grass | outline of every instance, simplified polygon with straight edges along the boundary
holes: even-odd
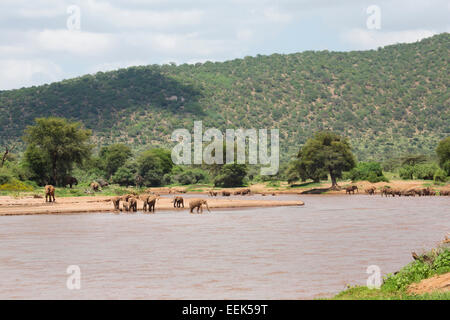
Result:
[[[410,284],[420,282],[421,280],[429,278],[433,276],[450,272],[450,248],[438,248],[420,256],[419,259],[414,261],[402,268],[396,275],[390,274],[386,276],[380,289],[371,289],[365,286],[356,286],[350,287],[330,299],[335,300],[431,300],[450,300],[450,292],[441,293],[437,292],[427,294],[415,295],[407,293],[407,289]]]

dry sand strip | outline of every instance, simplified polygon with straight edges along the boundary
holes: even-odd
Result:
[[[0,216],[13,215],[59,214],[88,213],[113,212],[113,205],[109,197],[97,196],[99,197],[75,197],[57,198],[55,203],[45,203],[44,199],[25,198],[19,199],[15,199],[11,197],[0,197]],[[207,199],[210,209],[221,208],[221,209],[232,208],[248,208],[267,207],[290,206],[301,206],[305,203],[299,200],[293,201],[265,200],[217,199],[198,197]],[[188,210],[190,199],[185,199],[185,208],[173,208],[172,198],[161,198],[157,201],[156,208],[156,212],[159,210]],[[142,201],[138,201],[138,211],[141,211],[143,205]]]

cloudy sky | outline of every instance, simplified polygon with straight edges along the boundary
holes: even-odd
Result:
[[[178,64],[211,61],[222,61],[257,54],[288,53],[310,50],[325,50],[341,51],[370,49],[399,42],[411,42],[443,32],[450,32],[450,0],[370,0],[277,0],[92,0],[0,0],[0,90],[10,89],[47,83],[99,71],[105,71],[135,65],[160,64],[174,62]]]

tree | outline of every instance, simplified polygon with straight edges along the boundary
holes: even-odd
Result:
[[[99,155],[105,171],[108,178],[114,175],[119,168],[123,166],[126,162],[132,155],[131,148],[126,145],[122,144],[112,144],[101,149]]]
[[[32,126],[28,126],[25,132],[24,141],[29,143],[25,152],[27,160],[36,159],[28,165],[35,170],[37,169],[37,163],[41,163],[43,172],[34,171],[45,176],[50,178],[51,183],[57,185],[61,185],[64,177],[71,173],[74,164],[81,164],[84,160],[89,158],[92,147],[88,142],[91,135],[91,130],[86,130],[81,128],[81,123],[77,122],[71,122],[64,118],[48,117],[50,118],[39,118],[35,119],[36,124]]]
[[[113,184],[114,183],[116,183],[122,186],[129,186],[134,184],[135,182],[136,171],[136,167],[135,163],[128,163],[123,166],[117,169],[112,177]]]
[[[381,182],[381,181],[388,182],[387,178],[383,174],[382,168],[380,163],[376,162],[359,162],[356,167],[350,170],[345,176],[350,179],[354,182],[355,181],[366,180],[372,183]]]
[[[450,136],[440,141],[436,150],[437,156],[438,156],[439,164],[442,169],[446,171],[447,175],[450,175]]]
[[[215,186],[224,187],[235,187],[242,186],[247,173],[247,166],[244,164],[237,164],[226,164],[222,166],[220,170],[219,175],[215,177],[214,182]]]
[[[351,147],[346,138],[342,137],[335,133],[328,131],[320,131],[315,134],[313,138],[308,139],[299,152],[298,157],[305,169],[305,171],[309,178],[317,180],[317,177],[321,177],[324,171],[325,172],[329,173],[332,183],[331,188],[337,188],[337,179],[342,177],[342,172],[350,170],[357,164],[351,151]]]
[[[171,151],[164,149],[150,149],[150,150],[143,152],[139,157],[137,161],[138,165],[138,173],[143,179],[145,185],[150,186],[159,186],[162,184],[164,175],[169,173],[173,167],[173,163],[171,159]]]

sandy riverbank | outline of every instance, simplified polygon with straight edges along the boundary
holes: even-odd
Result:
[[[108,196],[65,197],[57,198],[55,203],[45,203],[45,199],[38,199],[31,197],[15,198],[3,195],[0,199],[0,216],[11,215],[25,215],[48,214],[92,213],[99,212],[113,212],[113,206],[110,200],[112,198]],[[266,200],[229,199],[219,198],[208,198],[204,196],[198,196],[206,199],[211,210],[217,209],[234,208],[266,207],[287,206],[300,206],[305,204],[299,200],[294,201]],[[183,210],[188,211],[189,204],[189,199],[185,199],[185,208],[177,209],[173,207],[172,198],[160,198],[156,205],[156,213],[160,210]],[[142,207],[142,201],[138,201],[138,210],[141,211]]]

